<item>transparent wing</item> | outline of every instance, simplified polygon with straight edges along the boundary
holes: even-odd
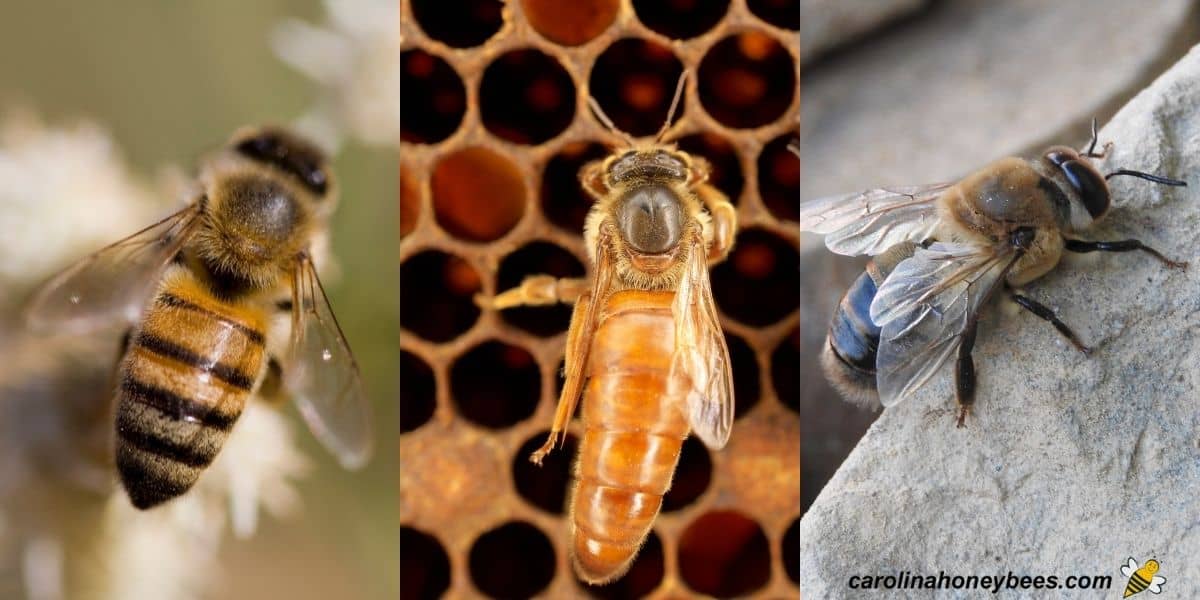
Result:
[[[734,414],[734,403],[730,356],[720,325],[712,295],[703,240],[698,233],[693,236],[686,269],[677,291],[672,307],[675,324],[675,347],[671,365],[671,382],[690,381],[690,386],[686,393],[686,413],[693,432],[710,448],[717,449],[724,447],[731,431]],[[677,373],[684,373],[687,377],[678,377]]]
[[[293,285],[293,327],[288,359],[285,368],[285,383],[304,419],[318,440],[337,457],[343,466],[349,469],[359,468],[369,459],[373,444],[370,422],[370,410],[357,364],[336,320],[310,259],[303,257],[297,261]]]
[[[1161,593],[1162,589],[1162,585],[1167,581],[1164,577],[1155,575],[1147,588],[1150,592],[1156,594]]]
[[[1133,573],[1137,570],[1138,566],[1137,562],[1134,558],[1130,557],[1128,561],[1127,565],[1121,567],[1121,572],[1124,577],[1131,577]]]
[[[137,320],[145,303],[157,284],[163,269],[172,260],[195,229],[199,213],[197,202],[188,207],[124,239],[114,243],[84,258],[47,281],[32,297],[25,313],[27,325],[38,330],[57,330],[85,333],[111,324],[115,320],[122,319],[131,323]]]
[[[935,243],[927,249],[918,248],[913,257],[902,261],[883,283],[871,305],[871,319],[882,328],[877,359],[877,380],[881,403],[890,406],[902,401],[923,385],[955,351],[961,342],[961,334],[968,322],[984,303],[1017,255],[1007,246],[981,247],[958,244]]]
[[[920,242],[932,237],[937,227],[938,218],[936,200],[951,183],[940,183],[931,185],[868,190],[852,194],[823,198],[801,205],[800,218],[801,230],[825,235],[825,243],[832,252],[845,255],[876,255],[901,242],[907,241]]]

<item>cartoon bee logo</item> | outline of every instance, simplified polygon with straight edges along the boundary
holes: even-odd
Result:
[[[1155,595],[1162,592],[1162,584],[1166,582],[1165,578],[1156,574],[1159,569],[1158,561],[1151,559],[1139,568],[1134,558],[1130,557],[1127,564],[1121,568],[1122,575],[1129,578],[1122,597],[1127,598],[1135,594],[1148,590]]]

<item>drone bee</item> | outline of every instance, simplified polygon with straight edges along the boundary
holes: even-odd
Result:
[[[734,405],[730,359],[711,293],[708,266],[728,256],[736,229],[736,212],[726,197],[707,182],[708,163],[660,142],[669,127],[687,75],[681,78],[665,124],[653,143],[639,143],[622,133],[629,147],[582,168],[580,177],[585,190],[596,199],[586,221],[585,240],[593,268],[590,282],[532,276],[513,289],[481,302],[494,308],[574,302],[575,306],[567,337],[565,382],[546,443],[530,457],[538,465],[562,438],[581,394],[586,394],[582,416],[584,427],[570,501],[573,564],[580,578],[592,584],[606,583],[624,574],[648,534],[670,484],[685,438],[692,432],[713,450],[724,446],[732,429]],[[611,131],[620,134],[593,99],[592,110]]]
[[[1065,252],[1146,252],[1170,268],[1185,269],[1186,263],[1171,260],[1137,240],[1087,241],[1073,238],[1101,219],[1111,206],[1107,179],[1124,174],[1169,186],[1186,186],[1185,182],[1123,168],[1103,176],[1085,158],[1102,158],[1106,153],[1095,153],[1096,127],[1093,121],[1091,145],[1084,154],[1063,146],[1050,147],[1036,160],[1003,157],[956,182],[905,188],[877,189],[813,201],[801,206],[800,230],[824,234],[827,247],[837,254],[877,256],[867,272],[851,287],[837,309],[821,362],[828,377],[851,401],[871,403],[876,397],[883,406],[895,405],[919,389],[955,354],[955,395],[959,408],[957,423],[961,428],[975,396],[975,366],[972,356],[979,310],[1002,286],[1013,302],[1054,326],[1076,348],[1085,354],[1090,351],[1050,308],[1013,290],[1051,271]]]
[[[367,404],[356,364],[317,277],[310,252],[313,242],[323,236],[336,201],[335,186],[324,155],[309,143],[279,128],[243,129],[202,169],[199,192],[187,207],[161,221],[92,254],[49,280],[32,298],[25,317],[32,328],[87,332],[120,322],[131,324],[117,369],[115,431],[116,470],[133,504],[143,510],[184,494],[214,460],[251,395],[269,396],[285,386],[316,436],[350,469],[364,464],[371,446]]]

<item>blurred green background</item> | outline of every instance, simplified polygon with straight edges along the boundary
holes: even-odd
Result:
[[[135,170],[149,179],[162,166],[177,165],[192,173],[198,158],[219,145],[240,125],[291,122],[310,108],[318,96],[316,85],[281,62],[271,51],[269,36],[289,16],[320,25],[327,19],[318,0],[87,3],[57,0],[6,5],[0,30],[0,115],[16,105],[31,108],[52,125],[86,118],[106,128]],[[325,283],[332,303],[362,368],[375,410],[376,456],[362,472],[344,472],[314,441],[297,418],[293,421],[303,450],[314,462],[315,470],[297,485],[304,502],[302,514],[285,522],[264,515],[255,538],[243,541],[227,536],[222,552],[224,578],[214,598],[396,598],[399,593],[396,507],[398,359],[397,204],[397,149],[366,148],[349,140],[343,147],[334,166],[342,184],[342,198],[333,230],[333,249],[342,271],[339,279]]]

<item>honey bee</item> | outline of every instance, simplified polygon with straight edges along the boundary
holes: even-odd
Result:
[[[184,494],[213,461],[252,394],[271,400],[285,388],[318,439],[349,469],[363,465],[371,448],[368,409],[356,363],[339,327],[314,269],[311,249],[323,239],[336,201],[336,187],[324,156],[314,145],[279,128],[242,129],[201,171],[197,193],[185,209],[88,256],[49,280],[31,299],[25,316],[30,327],[81,333],[124,322],[131,325],[116,372],[115,461],[120,481],[134,506],[145,510]]]
[[[680,79],[665,125],[651,143],[639,143],[613,126],[593,98],[590,105],[602,123],[625,139],[626,146],[602,160],[587,164],[580,171],[581,184],[596,201],[586,220],[584,236],[592,268],[589,281],[535,276],[485,302],[494,308],[574,302],[565,354],[565,382],[546,443],[530,457],[537,465],[560,441],[582,393],[586,395],[582,415],[584,429],[569,499],[573,563],[580,578],[594,585],[608,582],[625,573],[648,534],[670,484],[684,439],[693,432],[711,449],[723,448],[730,434],[734,412],[730,358],[711,293],[708,266],[728,256],[736,229],[736,212],[725,196],[707,183],[708,163],[663,142],[687,78]]]
[[[1109,178],[1120,175],[1132,176],[1165,185],[1186,186],[1185,182],[1142,172],[1122,169],[1103,175],[1085,159],[1103,157],[1107,152],[1096,153],[1096,126],[1093,120],[1091,145],[1084,154],[1063,146],[1050,147],[1036,161],[1011,157],[998,160],[956,182],[903,188],[878,189],[817,200],[801,206],[800,230],[824,234],[827,247],[837,254],[877,256],[866,272],[851,286],[835,313],[821,361],[828,379],[851,401],[892,406],[914,394],[955,354],[955,396],[959,408],[957,424],[961,428],[975,396],[975,366],[972,356],[979,310],[1002,286],[1012,302],[1053,325],[1074,347],[1086,354],[1091,351],[1050,308],[1014,290],[1055,268],[1064,251],[1083,253],[1145,251],[1168,267],[1184,269],[1187,263],[1173,261],[1137,240],[1085,241],[1072,237],[1092,227],[1110,208]]]

